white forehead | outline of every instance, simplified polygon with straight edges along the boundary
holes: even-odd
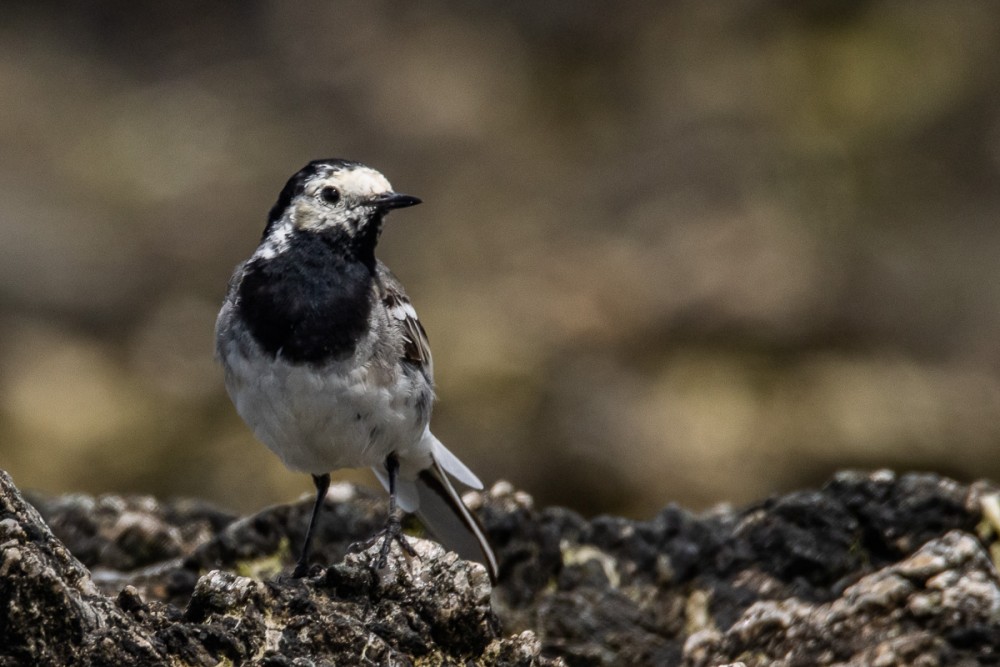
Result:
[[[392,191],[392,187],[388,180],[379,172],[371,168],[359,165],[350,167],[332,170],[320,175],[310,183],[309,190],[316,190],[328,186],[334,186],[344,195],[351,197],[364,197],[386,193]]]

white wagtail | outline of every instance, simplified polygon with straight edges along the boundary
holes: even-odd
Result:
[[[483,562],[495,581],[498,564],[477,519],[464,504],[448,476],[479,490],[482,482],[429,431],[433,391],[433,366],[426,335],[401,284],[374,253],[387,211],[419,204],[420,198],[394,192],[384,175],[359,163],[334,158],[312,161],[288,180],[270,212],[260,245],[248,260],[236,268],[216,324],[216,349],[225,371],[225,384],[237,411],[261,441],[291,469],[311,473],[318,492],[294,576],[301,577],[307,572],[310,547],[333,469],[370,466],[390,494],[389,516],[385,529],[373,539],[383,539],[376,567],[384,568],[393,540],[412,553],[402,533],[395,507],[417,514],[430,531],[462,557]]]

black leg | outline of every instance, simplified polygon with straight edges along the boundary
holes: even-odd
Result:
[[[389,483],[389,505],[387,522],[383,532],[383,539],[376,567],[380,569],[386,567],[389,553],[393,541],[397,542],[405,552],[412,556],[417,554],[402,533],[401,523],[397,513],[396,485],[400,463],[394,453],[386,457],[385,466]]]
[[[317,494],[301,553],[293,574],[293,578],[300,578],[304,576],[308,569],[308,559],[315,530],[318,518],[321,512],[326,495],[330,485],[331,479],[329,474],[313,475],[313,480],[316,487]]]
[[[385,467],[388,479],[389,493],[389,505],[388,516],[385,527],[369,540],[352,544],[349,550],[353,552],[365,550],[382,540],[378,557],[373,563],[376,570],[384,569],[388,562],[388,556],[393,542],[398,543],[403,550],[410,556],[417,556],[416,552],[403,535],[400,519],[397,515],[397,506],[396,487],[399,470],[399,463],[394,453],[390,454],[385,461]]]

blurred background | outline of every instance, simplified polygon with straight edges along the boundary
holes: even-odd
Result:
[[[360,160],[384,172],[398,189],[424,198],[424,206],[390,217],[380,255],[405,282],[431,338],[439,383],[434,432],[488,482],[506,478],[544,503],[645,517],[672,500],[697,509],[723,501],[742,503],[819,481],[843,466],[932,469],[964,479],[1000,474],[1000,5],[989,0],[736,2],[479,2],[145,2],[6,2],[0,29],[0,461],[21,486],[47,491],[128,492],[205,497],[233,510],[248,511],[311,491],[309,477],[290,473],[248,432],[231,407],[213,358],[213,322],[231,270],[255,248],[268,210],[286,179],[311,158],[337,156]]]

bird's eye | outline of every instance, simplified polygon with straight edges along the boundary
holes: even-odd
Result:
[[[335,204],[340,201],[341,196],[340,192],[334,187],[324,187],[320,192],[320,196],[323,201],[328,204]]]

